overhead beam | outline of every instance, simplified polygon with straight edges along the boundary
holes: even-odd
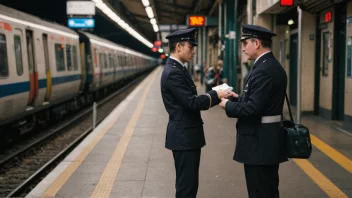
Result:
[[[192,9],[192,7],[189,7],[175,3],[164,3],[163,6],[165,6],[181,9],[191,11]]]
[[[161,9],[163,10],[159,11],[159,13],[163,13],[174,14],[176,16],[181,16],[179,15],[183,16],[187,14],[188,13],[183,13],[173,10],[165,9]]]
[[[139,18],[144,19],[149,21],[149,17],[144,15],[133,13],[132,13],[134,16]]]
[[[197,14],[200,10],[201,6],[203,2],[203,0],[195,0],[194,3],[194,5],[193,14]]]
[[[213,5],[208,15],[211,16],[212,16],[213,13],[218,6],[221,5],[221,4],[223,0],[216,0]]]

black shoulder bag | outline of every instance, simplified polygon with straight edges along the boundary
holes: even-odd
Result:
[[[284,120],[283,123],[283,127],[286,134],[285,135],[285,143],[287,155],[288,158],[294,158],[307,159],[310,157],[312,150],[312,146],[310,137],[310,133],[308,128],[300,124],[295,124],[291,111],[290,104],[288,99],[287,94],[285,96],[289,111],[290,117],[291,120]]]

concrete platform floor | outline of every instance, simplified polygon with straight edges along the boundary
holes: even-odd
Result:
[[[152,73],[144,83],[119,107],[117,111],[112,113],[114,118],[108,118],[98,131],[105,128],[107,132],[101,135],[101,139],[97,140],[100,135],[93,135],[80,145],[83,149],[90,146],[92,141],[98,141],[84,158],[80,157],[84,150],[69,156],[26,197],[93,197],[130,198],[151,197],[158,198],[175,197],[175,176],[174,163],[171,151],[164,148],[166,127],[167,127],[168,117],[162,102],[160,90],[160,79],[162,68],[155,70],[155,79]],[[280,165],[280,197],[352,197],[352,137],[333,128],[316,118],[304,117],[302,122],[310,128],[313,137],[314,150],[312,156],[309,160],[291,160]],[[200,183],[197,197],[204,198],[223,198],[248,197],[245,182],[243,165],[232,160],[236,139],[236,133],[235,129],[236,119],[229,119],[221,108],[217,106],[207,111],[202,111],[207,145],[202,150],[200,168]],[[75,164],[76,168],[71,171],[67,170]],[[200,95],[204,89],[198,86]],[[127,141],[123,141],[127,138],[131,138]]]

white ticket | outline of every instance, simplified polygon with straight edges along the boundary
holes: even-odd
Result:
[[[233,87],[228,86],[226,83],[224,83],[222,84],[212,88],[212,90],[216,90],[214,91],[219,90],[220,90],[228,92],[232,91]]]

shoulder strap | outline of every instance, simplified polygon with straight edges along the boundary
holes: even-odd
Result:
[[[289,100],[286,92],[285,95],[285,96],[287,104],[289,111],[291,121],[293,121],[293,118],[290,106]]]

